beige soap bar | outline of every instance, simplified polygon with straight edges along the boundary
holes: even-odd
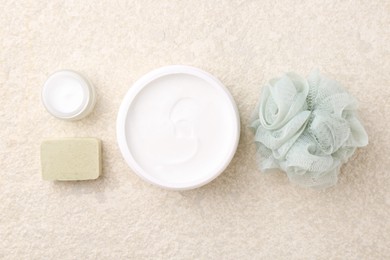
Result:
[[[42,177],[45,180],[59,180],[63,181],[86,180],[95,179],[100,176],[102,169],[102,154],[101,141],[94,138],[66,138],[62,139],[44,140],[41,145],[41,155]]]

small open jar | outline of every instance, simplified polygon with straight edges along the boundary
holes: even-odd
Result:
[[[96,96],[94,88],[86,79],[76,72],[68,70],[62,70],[56,72],[50,76],[44,84],[42,92],[42,101],[47,111],[55,117],[65,120],[77,120],[86,117],[93,109],[96,102]]]

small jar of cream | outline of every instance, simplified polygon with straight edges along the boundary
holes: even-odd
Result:
[[[55,117],[65,120],[77,120],[86,117],[93,109],[96,102],[96,94],[93,86],[89,82],[88,80],[76,72],[68,70],[62,70],[56,72],[49,77],[45,83],[42,92],[42,101],[47,111]]]

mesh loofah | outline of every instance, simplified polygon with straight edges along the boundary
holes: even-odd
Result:
[[[286,173],[291,182],[307,187],[324,188],[335,185],[341,165],[351,157],[357,147],[362,147],[368,145],[368,137],[364,128],[357,117],[357,101],[336,82],[323,76],[317,71],[313,71],[306,80],[295,73],[287,73],[280,78],[272,79],[264,88],[252,120],[251,127],[254,131],[257,148],[257,153],[261,162],[260,169],[265,172],[274,169],[281,169]]]

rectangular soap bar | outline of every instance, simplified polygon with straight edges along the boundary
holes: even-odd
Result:
[[[91,138],[65,138],[61,139],[44,140],[41,145],[41,156],[42,178],[45,180],[56,180],[65,181],[86,180],[95,179],[99,177],[102,171],[102,153],[101,142],[99,139]]]

